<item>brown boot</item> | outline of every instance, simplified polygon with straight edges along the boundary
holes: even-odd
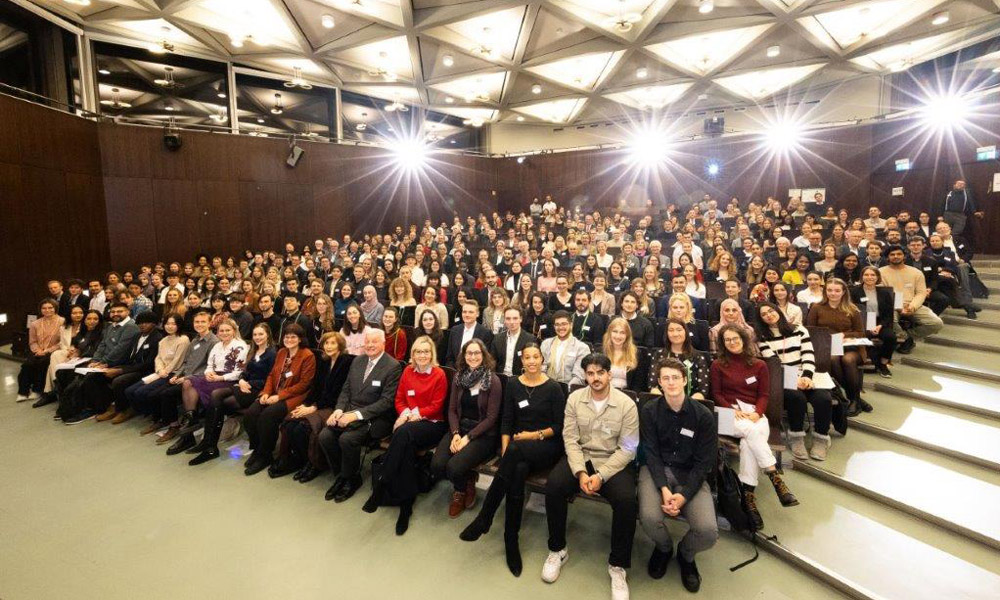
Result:
[[[165,424],[158,421],[152,421],[140,431],[140,436],[145,436],[153,433],[163,428]]]
[[[117,425],[125,422],[129,420],[134,417],[136,413],[132,408],[129,408],[124,411],[117,414],[111,421],[113,425]]]
[[[477,492],[476,487],[476,483],[478,479],[478,474],[472,474],[467,482],[465,494],[465,508],[470,509],[475,505]]]
[[[450,518],[456,518],[466,509],[466,495],[461,492],[453,492],[448,512]]]
[[[111,420],[118,414],[113,404],[107,409],[107,410],[96,417],[96,422],[101,422]]]
[[[799,502],[789,489],[777,471],[772,471],[767,473],[768,477],[769,477],[782,506],[786,507],[798,505]]]
[[[745,507],[750,516],[754,529],[759,531],[763,526],[763,520],[756,505],[755,492],[751,489],[744,487],[744,501]]]
[[[178,426],[170,426],[164,434],[160,438],[156,440],[156,444],[161,445],[171,441],[179,435],[180,427]]]

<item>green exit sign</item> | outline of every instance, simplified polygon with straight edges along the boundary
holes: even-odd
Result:
[[[976,149],[976,161],[982,161],[995,160],[997,157],[997,150],[995,144],[990,146],[980,147]]]

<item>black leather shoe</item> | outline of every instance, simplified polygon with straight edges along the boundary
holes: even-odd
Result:
[[[340,492],[347,483],[347,481],[341,477],[337,477],[334,482],[332,486],[328,489],[325,495],[325,500],[329,501],[334,499]]]
[[[651,578],[656,579],[661,579],[665,574],[668,568],[669,562],[673,555],[673,551],[672,547],[668,552],[663,552],[655,547],[649,559],[648,566],[648,573]]]
[[[335,503],[341,503],[349,499],[360,489],[362,482],[361,476],[356,476],[347,480],[343,487],[339,491],[334,498]]]
[[[396,523],[395,530],[396,536],[403,536],[408,529],[410,517],[412,516],[412,504],[406,503],[400,507],[400,512]]]
[[[293,480],[298,481],[301,477],[311,465],[307,461],[295,472],[293,476]]]
[[[363,511],[367,513],[372,513],[376,512],[379,506],[379,502],[374,494],[367,499],[362,508]]]
[[[897,347],[896,351],[902,354],[909,354],[912,352],[916,345],[914,338],[910,336],[901,344]]]
[[[196,443],[193,434],[184,434],[176,442],[167,449],[166,454],[169,455],[175,455],[185,451],[193,447]]]
[[[682,556],[678,552],[678,562],[680,567],[682,583],[687,591],[694,593],[699,591],[701,582],[701,578],[694,561],[689,562],[684,560]]]
[[[310,464],[305,467],[298,480],[299,482],[303,484],[311,481],[317,477],[321,472],[321,471]]]
[[[255,459],[249,463],[246,467],[244,472],[246,476],[252,476],[260,472],[269,467],[269,461],[259,459]]]
[[[292,473],[298,470],[299,465],[287,460],[279,460],[279,461],[271,465],[268,470],[268,475],[272,478],[279,478]]]
[[[43,393],[37,401],[32,404],[32,408],[38,408],[55,402],[58,400],[58,396],[52,392]]]
[[[862,412],[873,412],[873,406],[869,403],[863,399],[859,398],[858,403],[859,406]]]
[[[195,457],[188,462],[189,466],[196,466],[204,463],[219,457],[220,452],[217,446],[211,446],[200,452],[196,457]]]

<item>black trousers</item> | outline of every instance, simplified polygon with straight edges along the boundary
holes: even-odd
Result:
[[[411,502],[419,493],[417,470],[418,451],[432,449],[447,431],[446,423],[439,421],[420,420],[403,424],[393,432],[389,447],[382,458],[382,488],[384,498],[394,503],[402,503]]]
[[[25,396],[31,392],[42,393],[45,383],[45,378],[48,368],[51,354],[45,354],[39,357],[32,354],[22,364],[18,374],[18,394]]]
[[[178,406],[181,402],[182,396],[182,384],[166,384],[154,390],[149,396],[156,409],[159,421],[172,424],[177,422],[179,413]]]
[[[131,404],[125,392],[130,386],[138,382],[149,373],[140,372],[133,372],[129,373],[124,373],[113,379],[110,386],[111,396],[117,412],[122,412],[132,407]]]
[[[897,344],[896,335],[893,327],[883,327],[874,339],[882,342],[868,349],[873,361],[877,363],[884,358],[887,362],[891,361]]]
[[[495,478],[502,481],[506,487],[505,492],[508,497],[508,504],[512,499],[523,500],[525,489],[525,481],[532,473],[550,469],[564,454],[564,448],[561,438],[551,438],[544,440],[534,440],[512,441],[508,444],[507,452],[501,457]]]
[[[631,565],[631,556],[638,512],[638,503],[636,495],[636,474],[633,468],[629,466],[616,474],[602,484],[599,494],[611,504],[613,512],[612,522],[611,551],[609,558],[609,565],[628,569]],[[566,532],[568,505],[569,498],[580,492],[579,479],[570,470],[568,459],[564,457],[550,471],[546,486],[546,510],[549,535],[548,546],[550,551],[557,552],[566,548]]]
[[[78,393],[82,396],[82,405],[93,410],[99,414],[107,410],[111,403],[111,383],[113,380],[108,378],[104,373],[89,373],[83,377]]]
[[[486,436],[473,439],[460,451],[456,454],[450,453],[450,447],[452,435],[446,432],[435,450],[431,465],[431,469],[437,479],[447,478],[452,484],[455,491],[464,492],[470,477],[477,467],[491,458],[497,453],[498,446],[496,436]]]
[[[336,475],[346,478],[353,478],[360,474],[362,450],[374,440],[381,439],[392,433],[393,417],[380,417],[366,421],[354,422],[359,424],[346,429],[326,426],[319,435],[318,439],[320,447],[327,459],[329,465]]]
[[[828,435],[832,417],[832,397],[829,390],[814,389],[810,390],[784,390],[784,406],[788,413],[789,427],[792,432],[804,432],[804,424],[807,411],[807,403],[813,404],[814,413],[814,431],[821,435]]]
[[[277,441],[279,428],[288,413],[288,408],[283,400],[269,405],[262,405],[259,400],[255,400],[244,412],[243,419],[243,425],[248,435],[250,442],[250,446],[256,457],[262,457],[268,461],[272,458]]]

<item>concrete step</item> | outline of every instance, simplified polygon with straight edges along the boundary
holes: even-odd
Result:
[[[938,335],[928,337],[923,341],[934,345],[961,348],[983,352],[994,352],[1000,354],[1000,346],[987,344],[983,344],[956,339],[951,337]]]
[[[1000,474],[1000,419],[976,415],[962,410],[919,402],[908,396],[894,393],[881,389],[867,391],[864,398],[876,408],[873,412],[861,414],[850,419],[851,425],[868,433],[960,460]]]
[[[901,363],[897,359],[891,380],[878,377],[866,377],[866,388],[896,396],[901,396],[916,400],[926,405],[938,406],[988,418],[1000,419],[1000,395],[997,391],[997,384],[973,375],[954,373],[943,373],[933,369]]]
[[[820,478],[831,484],[865,496],[993,549],[1000,550],[1000,512],[995,509],[1000,501],[1000,472],[986,469],[881,436],[856,429],[848,432],[847,437],[835,439],[825,462],[793,460],[795,470]]]
[[[787,559],[853,598],[879,599],[938,600],[942,598],[993,599],[1000,583],[1000,568],[994,551],[981,544],[970,544],[967,539],[865,496],[799,472],[786,471],[785,479],[804,505],[783,509],[771,495],[766,481],[758,489],[758,503],[765,522],[765,533],[776,535],[783,549],[791,555]]]

